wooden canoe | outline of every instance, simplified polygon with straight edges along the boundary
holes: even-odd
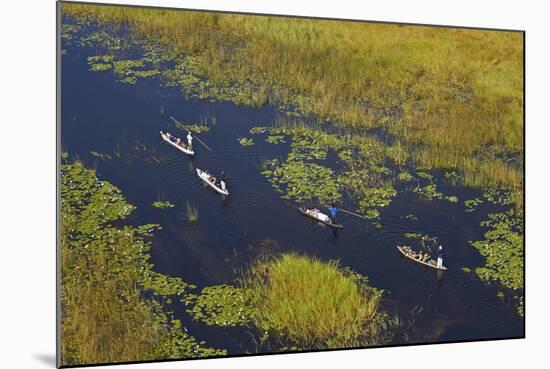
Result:
[[[176,148],[181,151],[188,155],[194,156],[194,151],[188,149],[182,145],[178,145],[177,143],[171,141],[166,135],[166,134],[161,131],[160,134],[163,140]]]
[[[433,264],[416,259],[410,256],[403,250],[402,246],[397,246],[397,248],[400,252],[402,255],[411,260],[426,266],[432,268],[439,270],[447,270],[447,269],[444,265],[442,268],[438,268],[436,262],[432,260],[430,261],[433,261]]]
[[[217,186],[216,185],[216,184],[211,181],[210,182],[209,176],[207,173],[197,168],[196,169],[197,175],[207,184],[215,190],[220,193],[227,196],[229,193],[227,189],[223,190]]]
[[[314,216],[306,211],[306,208],[302,207],[299,208],[300,213],[301,213],[306,216],[319,222],[327,225],[334,228],[340,229],[344,228],[343,225],[339,224],[336,224],[329,221],[328,222],[320,219]]]

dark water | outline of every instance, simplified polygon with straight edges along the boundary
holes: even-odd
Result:
[[[411,318],[411,310],[420,308],[410,342],[435,342],[523,336],[523,322],[512,305],[496,295],[499,289],[481,282],[474,273],[465,273],[460,268],[467,266],[473,269],[483,263],[482,257],[467,241],[482,239],[483,230],[478,224],[492,208],[485,203],[475,213],[465,213],[462,200],[478,197],[480,192],[460,187],[445,187],[443,182],[438,183],[439,191],[459,196],[460,203],[424,200],[412,193],[402,191],[381,214],[382,229],[378,230],[361,219],[340,213],[339,220],[346,228],[337,233],[300,215],[293,204],[280,198],[260,172],[261,159],[286,157],[288,146],[270,145],[257,138],[253,147],[241,147],[236,138],[250,136],[249,129],[255,126],[272,124],[280,113],[270,106],[259,109],[197,99],[186,100],[176,88],[162,88],[156,79],[140,80],[134,85],[116,83],[111,71],[98,73],[87,70],[86,57],[94,54],[94,50],[67,46],[68,53],[62,58],[62,149],[80,158],[89,166],[97,167],[99,176],[119,187],[130,202],[138,207],[131,219],[134,224],[157,223],[164,227],[152,240],[151,260],[158,272],[177,277],[200,287],[232,282],[253,258],[274,244],[264,240],[275,240],[277,252],[295,251],[325,260],[339,259],[341,264],[369,277],[371,285],[385,291],[385,307],[405,320]],[[401,258],[394,246],[404,242],[404,232],[418,232],[438,237],[445,250],[447,272],[443,273],[428,269]],[[256,351],[254,341],[244,329],[212,328],[190,320],[182,306],[175,304],[175,314],[197,339],[205,339],[210,346],[227,348],[230,354]],[[196,157],[192,159],[163,142],[159,136],[159,130],[167,130],[185,136],[175,130],[170,115],[184,122],[196,122],[205,117],[216,117],[216,123],[210,131],[199,136],[215,151],[211,153],[195,141]],[[230,197],[225,198],[205,186],[194,173],[195,166],[218,174],[221,169],[228,173]],[[184,217],[187,202],[199,209],[199,220],[195,223],[188,223]],[[159,198],[176,204],[175,208],[160,210],[150,205]],[[92,156],[89,151],[110,153],[114,159],[105,161]],[[416,214],[418,221],[403,219],[408,214]],[[112,152],[121,152],[117,158]]]

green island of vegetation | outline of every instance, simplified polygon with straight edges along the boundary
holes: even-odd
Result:
[[[314,348],[318,349],[367,346],[386,343],[392,336],[386,329],[388,316],[380,310],[381,292],[369,285],[366,277],[354,273],[349,270],[344,270],[334,261],[325,263],[313,258],[291,254],[286,254],[278,258],[268,261],[261,261],[252,267],[242,283],[252,304],[257,309],[253,310],[251,319],[257,327],[271,335],[298,348]]]
[[[259,331],[262,343],[275,344],[280,349],[291,347],[295,350],[352,347],[383,344],[389,342],[393,336],[391,332],[391,319],[380,309],[381,292],[370,286],[366,277],[339,266],[337,262],[324,263],[314,258],[293,254],[284,254],[277,257],[262,258],[254,262],[239,282],[238,286],[223,285],[204,288],[198,296],[187,295],[182,301],[193,305],[188,311],[194,319],[218,326],[253,326]]]

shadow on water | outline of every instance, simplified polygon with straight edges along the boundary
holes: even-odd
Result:
[[[139,224],[158,223],[164,227],[153,240],[151,260],[158,272],[181,277],[200,288],[213,284],[233,282],[239,273],[262,248],[279,252],[295,251],[327,260],[338,259],[341,264],[367,276],[373,286],[384,290],[388,307],[405,319],[420,306],[422,311],[415,316],[415,334],[408,339],[416,342],[458,340],[519,336],[523,334],[523,320],[495,294],[499,289],[483,284],[475,274],[462,271],[463,266],[474,268],[482,264],[482,257],[467,241],[483,238],[478,216],[465,213],[462,205],[421,199],[411,192],[403,191],[381,214],[381,229],[376,229],[365,220],[341,213],[338,218],[346,227],[339,232],[299,215],[295,205],[281,199],[261,173],[261,164],[264,159],[286,157],[287,145],[270,145],[257,138],[253,146],[243,147],[238,142],[239,137],[250,137],[249,131],[253,126],[274,124],[279,114],[274,107],[253,108],[196,99],[185,99],[176,88],[161,88],[158,79],[139,80],[134,86],[114,82],[111,73],[93,73],[88,70],[85,57],[93,55],[93,50],[78,48],[62,57],[62,148],[91,166],[97,166],[99,176],[119,187],[130,202],[138,206],[131,219]],[[448,272],[439,273],[403,259],[395,249],[407,231],[435,235],[445,247]],[[191,321],[182,304],[174,303],[175,314],[198,338],[207,340],[212,346],[228,348],[230,353],[254,352],[256,348],[246,329],[213,328]],[[183,137],[185,132],[177,130],[170,116],[185,122],[197,122],[204,116],[216,117],[216,124],[200,136],[214,151],[208,151],[195,141],[196,157],[190,158],[163,142],[159,136],[159,130],[168,130]],[[212,191],[195,175],[195,168],[206,169],[216,174],[223,170],[229,177],[228,185],[231,195],[226,197]],[[451,192],[462,198],[473,198],[480,195],[473,190],[453,186]],[[198,219],[192,223],[185,217],[188,203],[198,210]],[[162,210],[150,206],[158,199],[170,201],[175,207]],[[110,161],[91,155],[91,151],[110,154]],[[406,214],[415,214],[418,220],[403,219]]]

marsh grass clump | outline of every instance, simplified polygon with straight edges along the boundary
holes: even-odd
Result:
[[[199,213],[198,209],[194,206],[193,206],[188,202],[186,202],[186,217],[189,222],[195,222],[197,221],[199,217]]]
[[[381,292],[368,285],[366,278],[340,268],[337,262],[324,263],[314,258],[287,253],[279,258],[259,261],[253,266],[245,277],[242,284],[254,309],[252,315],[252,323],[270,335],[286,340],[302,348],[330,348],[351,347],[379,343],[382,336],[382,326],[385,316],[380,310]]]

